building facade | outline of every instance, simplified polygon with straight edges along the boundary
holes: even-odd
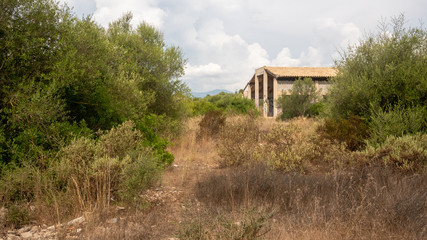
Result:
[[[330,84],[328,80],[332,77],[336,76],[337,72],[336,68],[320,67],[268,67],[264,66],[255,70],[255,74],[246,85],[243,92],[243,95],[248,98],[254,100],[256,106],[265,117],[275,117],[280,114],[280,110],[277,106],[276,102],[279,96],[283,94],[289,94],[289,92],[292,88],[294,81],[300,78],[311,78],[314,82],[317,90],[320,90],[322,95],[325,95]]]

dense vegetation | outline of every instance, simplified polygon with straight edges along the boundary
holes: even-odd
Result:
[[[383,143],[389,135],[400,136],[407,134],[427,133],[427,41],[427,31],[423,28],[405,28],[405,18],[401,16],[392,20],[392,27],[390,31],[385,23],[379,33],[364,40],[358,45],[350,48],[343,55],[343,59],[337,62],[338,76],[333,79],[333,84],[329,91],[328,101],[329,115],[334,119],[347,118],[355,115],[363,119],[369,126],[371,136],[369,141],[373,144]]]
[[[228,93],[222,92],[212,96],[209,95],[203,98],[194,98],[191,104],[192,108],[193,115],[197,116],[198,115],[202,115],[210,111],[215,110],[220,110],[228,114],[255,114],[257,110],[253,101],[249,99],[245,98],[239,93]]]
[[[320,101],[313,83],[310,79],[296,80],[288,95],[279,96],[278,104],[282,109],[281,119],[285,120],[300,116],[315,116],[320,115],[326,117],[324,125],[320,130],[330,137],[345,143],[353,150],[363,148],[367,143],[376,147],[385,142],[389,136],[399,136],[418,134],[425,134],[427,130],[427,44],[427,32],[422,26],[417,28],[406,28],[404,15],[392,19],[391,24],[383,23],[378,34],[373,34],[356,45],[349,47],[347,51],[342,53],[342,59],[335,63],[339,74],[331,79],[332,83],[325,100]],[[391,25],[392,29],[387,28]]]
[[[85,194],[82,201],[86,207],[92,205],[92,201],[109,201],[109,195],[117,195],[118,199],[131,199],[137,192],[137,186],[144,188],[152,183],[162,167],[173,162],[173,156],[165,150],[168,144],[166,137],[179,131],[180,122],[188,113],[186,101],[190,90],[179,79],[183,74],[185,60],[179,47],[165,45],[162,32],[143,22],[135,28],[130,25],[132,15],[127,13],[104,29],[90,18],[79,19],[65,6],[61,6],[54,0],[7,0],[1,2],[0,26],[0,171],[2,175],[0,186],[0,199],[5,207],[24,211],[24,208],[10,206],[37,201],[47,209],[54,204],[73,205],[74,193]],[[17,223],[26,219],[24,214],[14,214],[10,210],[11,221]],[[109,190],[102,194],[94,193],[90,188],[109,185]],[[130,174],[134,177],[130,179],[122,177]],[[65,200],[61,203],[57,202],[58,197]],[[75,213],[67,212],[63,217]]]
[[[279,119],[285,120],[301,116],[314,116],[318,115],[322,108],[324,104],[321,98],[321,96],[318,90],[316,90],[315,84],[311,78],[306,78],[302,79],[298,79],[294,82],[292,87],[288,93],[290,95],[283,94],[279,97],[277,101],[278,107],[282,109],[282,112]]]

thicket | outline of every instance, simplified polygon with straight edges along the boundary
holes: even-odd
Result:
[[[347,119],[352,116],[359,116],[369,127],[370,132],[369,143],[377,146],[385,141],[388,136],[401,136],[409,134],[427,133],[427,41],[427,31],[422,26],[417,28],[406,27],[403,15],[392,19],[391,24],[384,23],[379,32],[361,41],[358,45],[352,46],[342,54],[342,59],[337,61],[338,75],[332,80],[333,84],[329,90],[328,101],[328,110],[331,117]]]
[[[252,100],[245,98],[239,93],[225,93],[224,92],[211,96],[209,95],[203,98],[193,98],[191,105],[192,107],[192,112],[194,116],[206,114],[208,112],[212,110],[220,110],[228,114],[256,114],[257,111],[254,103]]]
[[[1,204],[8,208],[12,205],[40,201],[47,206],[57,202],[72,191],[77,194],[80,202],[86,206],[91,206],[91,199],[98,201],[98,195],[105,197],[118,193],[123,197],[149,184],[157,172],[156,168],[172,163],[174,157],[166,151],[167,137],[178,134],[181,120],[189,113],[187,101],[189,94],[187,86],[178,79],[183,75],[185,60],[179,47],[165,45],[162,33],[157,29],[145,23],[139,24],[136,28],[131,25],[132,14],[127,13],[104,29],[89,17],[78,20],[69,8],[51,0],[6,0],[1,3],[0,25],[0,166],[2,190],[0,194]],[[132,137],[125,143],[113,134],[126,126]],[[37,191],[43,192],[48,201],[44,201]],[[103,181],[110,183],[108,191],[104,188]],[[126,175],[133,175],[128,180],[122,179]],[[69,170],[61,171],[60,164]],[[47,186],[43,191],[40,186]],[[120,147],[115,145],[123,143]]]
[[[282,120],[290,119],[301,116],[314,116],[319,115],[323,107],[323,103],[320,98],[320,92],[316,88],[314,83],[311,78],[304,78],[295,80],[292,87],[287,94],[282,94],[277,100],[278,107],[281,108],[282,112],[280,116]]]

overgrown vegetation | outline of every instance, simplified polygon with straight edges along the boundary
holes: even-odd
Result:
[[[287,93],[283,93],[277,100],[278,107],[282,110],[280,117],[283,120],[289,119],[301,116],[312,116],[319,115],[323,104],[320,100],[320,94],[311,78],[305,78],[303,79],[298,79],[294,81],[291,89]]]
[[[425,64],[427,56],[427,31],[422,26],[417,28],[406,28],[404,15],[392,19],[391,25],[393,29],[389,29],[387,23],[383,23],[380,32],[367,38],[357,45],[351,47],[342,54],[343,58],[337,62],[338,74],[333,80],[333,84],[329,90],[328,103],[329,114],[335,118],[348,118],[355,115],[364,120],[370,126],[370,144],[378,144],[383,143],[390,134],[397,137],[409,134],[414,134],[419,132],[426,133],[427,129],[426,121],[427,117],[427,65]]]
[[[10,224],[19,225],[38,216],[36,212],[28,212],[28,203],[36,204],[38,213],[44,212],[59,219],[71,217],[77,213],[101,208],[110,204],[110,199],[117,201],[131,200],[142,190],[155,183],[163,167],[171,164],[174,158],[166,149],[169,144],[167,138],[179,133],[181,122],[189,113],[188,101],[189,89],[179,79],[183,74],[185,60],[179,47],[165,45],[161,31],[145,23],[141,23],[135,28],[130,24],[133,14],[127,13],[104,29],[89,17],[80,19],[74,16],[70,9],[52,0],[8,0],[2,2],[2,11],[0,15],[0,150],[0,194],[1,204],[12,210]]]
[[[194,98],[192,101],[192,111],[194,116],[206,114],[208,112],[214,110],[220,110],[228,114],[256,114],[257,112],[254,102],[252,100],[245,98],[239,93],[231,94],[233,93],[225,93],[224,92],[211,96],[208,95],[204,98]]]
[[[317,120],[300,118],[284,123],[273,122],[269,125],[246,116],[227,119],[226,125],[220,132],[217,145],[221,170],[213,172],[206,178],[200,180],[195,188],[197,198],[212,210],[211,214],[221,216],[225,213],[234,213],[233,216],[241,216],[238,211],[252,208],[263,209],[264,213],[274,212],[272,218],[281,219],[276,227],[272,227],[268,239],[276,239],[277,234],[292,239],[312,229],[325,235],[324,239],[339,237],[350,239],[356,234],[362,238],[386,239],[391,238],[420,239],[426,236],[426,213],[427,193],[424,186],[427,182],[427,147],[425,134],[400,137],[389,136],[385,142],[377,147],[369,145],[366,149],[360,145],[358,134],[362,134],[367,128],[359,118],[353,118],[354,123],[348,122],[331,122],[333,129],[348,128],[349,132],[338,137],[325,136],[324,125]],[[196,224],[204,237],[213,235],[213,229],[221,229],[221,222],[211,222],[212,218],[201,218],[189,226]],[[185,230],[195,234],[194,230],[187,226]],[[354,145],[355,149],[350,149],[346,141]],[[363,127],[354,133],[350,129]],[[311,239],[314,235],[305,238]]]

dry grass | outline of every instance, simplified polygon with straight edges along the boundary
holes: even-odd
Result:
[[[258,137],[252,137],[245,142],[237,139],[238,147],[232,146],[229,150],[240,149],[246,154],[261,144],[271,144],[283,141],[290,137],[295,138],[294,145],[289,151],[295,151],[311,148],[316,152],[315,159],[303,162],[304,173],[296,172],[285,173],[272,170],[267,161],[268,152],[255,161],[256,154],[245,155],[244,159],[248,164],[231,164],[232,167],[220,169],[213,171],[198,182],[194,189],[195,194],[208,212],[207,216],[201,215],[195,223],[193,217],[183,229],[189,237],[192,230],[198,233],[198,239],[216,239],[218,229],[223,229],[223,223],[215,220],[221,218],[228,223],[232,219],[244,219],[244,209],[263,209],[264,213],[276,213],[265,224],[270,226],[270,231],[261,239],[422,239],[427,237],[427,176],[423,174],[408,175],[380,165],[358,164],[354,162],[353,155],[342,144],[326,141],[319,144],[316,137],[317,121],[301,118],[284,123],[254,121],[250,123]],[[228,119],[228,126],[236,127],[237,133],[226,127],[228,139],[248,136],[240,136],[238,131],[249,131],[242,118]],[[272,142],[268,141],[272,130],[294,125],[300,130],[283,134],[285,139],[278,138]],[[265,162],[261,163],[264,155]],[[234,231],[241,231],[237,227]],[[259,239],[247,237],[246,239]],[[307,140],[312,141],[308,145]],[[229,227],[235,227],[232,223]]]
[[[138,208],[129,208],[119,211],[112,206],[96,213],[87,213],[87,223],[80,234],[76,236],[81,239],[168,239],[172,238],[187,239],[423,239],[427,238],[427,177],[425,173],[414,174],[402,173],[391,168],[385,168],[379,164],[353,164],[349,159],[353,155],[340,145],[332,142],[315,143],[316,128],[319,123],[315,120],[301,118],[288,122],[277,122],[272,119],[265,121],[254,119],[250,126],[257,128],[257,136],[249,141],[253,144],[268,144],[268,135],[278,127],[296,126],[300,130],[292,132],[300,145],[291,149],[297,151],[311,147],[318,152],[318,158],[302,162],[303,170],[286,172],[273,170],[267,161],[262,161],[268,155],[258,155],[258,160],[234,167],[220,168],[221,158],[216,149],[221,143],[221,138],[197,138],[201,118],[188,119],[185,133],[167,149],[175,155],[175,162],[165,171],[160,185],[150,191],[155,195],[160,192],[157,188],[170,189],[167,196],[160,196],[160,201]],[[227,125],[244,122],[246,118],[242,117],[227,118]],[[112,218],[119,220],[114,224],[108,222]],[[309,144],[300,139],[308,139],[313,142]],[[55,216],[51,216],[53,222],[58,220]],[[147,204],[142,197],[140,203]],[[64,230],[61,236],[69,234]],[[253,146],[248,144],[247,149]]]

